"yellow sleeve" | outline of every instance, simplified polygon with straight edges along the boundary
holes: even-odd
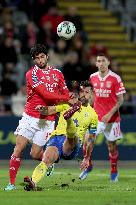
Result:
[[[55,106],[56,110],[56,112],[61,112],[68,109],[70,106],[68,104],[64,103],[62,104],[60,104]]]

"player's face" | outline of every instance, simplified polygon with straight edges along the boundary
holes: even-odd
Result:
[[[41,53],[37,55],[36,55],[34,59],[35,64],[40,68],[43,69],[45,69],[46,65],[47,65],[48,55],[43,54],[45,53]]]
[[[98,56],[96,60],[96,66],[101,73],[103,73],[107,71],[108,69],[108,67],[110,63],[108,59],[104,56]]]
[[[71,92],[70,90],[69,94],[69,98],[70,98],[68,102],[72,105],[78,101],[78,96],[77,92]]]
[[[80,87],[79,95],[79,99],[82,103],[83,105],[87,103],[88,103],[91,98],[91,96],[92,92],[91,87]]]

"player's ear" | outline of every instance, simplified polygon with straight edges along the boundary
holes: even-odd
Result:
[[[47,54],[47,61],[49,58],[49,54]]]
[[[108,67],[110,65],[110,61],[108,59]]]

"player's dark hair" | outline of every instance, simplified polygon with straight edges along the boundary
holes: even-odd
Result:
[[[109,60],[110,60],[110,57],[107,55],[103,53],[98,53],[96,57],[101,56],[99,57],[104,57]]]
[[[84,87],[92,87],[89,81],[87,80],[83,81],[81,81],[80,86],[81,88],[81,86]]]
[[[48,53],[47,48],[42,44],[37,44],[33,46],[30,51],[30,54],[32,58],[36,58],[34,57],[40,54],[40,53],[44,53],[46,56]]]
[[[80,86],[80,90],[79,88],[80,92],[83,88],[90,87],[90,88],[93,92],[93,87],[89,81],[90,80],[84,80],[86,81],[81,81]]]
[[[78,82],[73,80],[74,81],[69,81],[65,82],[67,83],[68,90],[72,92],[74,91],[78,91],[79,89],[79,83]]]

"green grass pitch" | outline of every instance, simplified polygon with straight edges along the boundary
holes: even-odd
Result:
[[[59,165],[57,165],[54,174],[50,177],[45,177],[39,185],[41,187],[44,189],[41,191],[30,191],[28,192],[24,190],[22,185],[23,181],[23,177],[27,175],[31,176],[33,168],[25,167],[23,166],[18,173],[16,187],[17,185],[17,190],[12,191],[8,192],[3,191],[3,188],[7,185],[8,181],[8,168],[1,168],[0,173],[0,205],[40,205],[44,204],[51,205],[108,205],[132,205],[136,204],[136,171],[133,169],[120,169],[119,182],[115,183],[109,182],[109,170],[105,168],[101,169],[96,169],[96,168],[92,171],[87,179],[83,181],[79,180],[78,177],[80,172],[79,167],[75,168],[67,167],[59,168]]]

